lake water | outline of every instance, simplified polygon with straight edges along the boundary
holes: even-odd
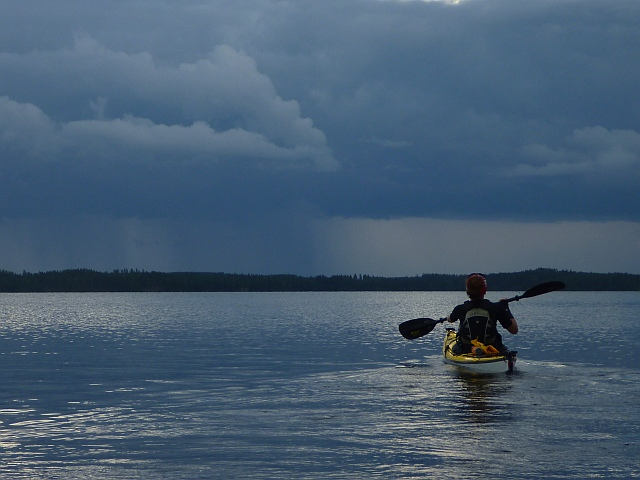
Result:
[[[419,316],[442,317],[464,298],[463,292],[386,293],[272,293],[0,294],[0,470],[6,478],[158,479],[235,478],[269,479],[386,478],[394,479],[543,478],[640,478],[640,344],[640,292],[555,292],[510,305],[520,325],[519,335],[504,334],[505,343],[520,353],[515,373],[484,377],[466,377],[442,362],[440,352],[444,329],[442,325],[423,338],[409,342],[398,334],[398,323]],[[493,292],[494,299],[509,295]]]

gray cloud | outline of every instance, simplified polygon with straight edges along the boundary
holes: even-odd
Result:
[[[576,131],[566,140],[565,146],[558,148],[553,148],[535,143],[524,147],[524,154],[532,159],[534,163],[516,165],[510,174],[528,176],[554,176],[558,175],[569,176],[585,176],[596,179],[600,182],[614,179],[624,182],[631,180],[640,181],[640,133],[632,130],[616,130],[610,131],[602,127],[591,127]]]
[[[336,168],[337,164],[326,144],[326,137],[306,118],[301,117],[298,102],[281,100],[267,77],[259,73],[251,59],[227,46],[218,46],[209,57],[194,64],[182,64],[175,68],[156,66],[149,54],[128,54],[110,51],[89,38],[77,38],[73,49],[53,52],[37,52],[24,55],[2,55],[0,65],[33,84],[44,72],[49,80],[43,94],[52,96],[53,105],[46,98],[41,101],[53,111],[58,103],[65,106],[55,111],[56,115],[66,116],[70,121],[63,125],[63,135],[74,138],[79,144],[100,137],[108,141],[120,143],[122,147],[189,148],[213,156],[243,156],[309,160],[322,170]],[[87,115],[91,111],[101,117],[98,121],[80,120],[78,116]],[[43,95],[41,91],[33,91],[37,100]],[[219,125],[220,133],[206,125]],[[158,123],[153,130],[150,123]],[[83,140],[82,134],[91,137]],[[109,115],[114,121],[105,120]]]

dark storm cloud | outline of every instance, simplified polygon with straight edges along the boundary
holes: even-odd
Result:
[[[148,245],[155,228],[163,242],[144,263],[194,269],[184,251],[206,252],[205,244],[216,244],[204,270],[224,260],[247,272],[249,243],[234,241],[233,236],[253,237],[264,253],[253,258],[258,270],[323,271],[322,260],[313,259],[317,241],[345,229],[341,219],[441,219],[540,222],[640,221],[640,135],[640,4],[634,0],[517,1],[475,0],[456,2],[345,0],[283,2],[165,1],[55,2],[55,6],[29,0],[4,2],[0,25],[0,174],[3,180],[0,214],[19,227],[6,226],[4,244],[21,245],[17,232],[49,231],[57,223],[46,218],[69,218],[67,230],[82,238],[83,227],[112,229],[115,244]],[[202,221],[202,237],[185,244],[178,232],[196,236]],[[103,255],[129,262],[136,256],[107,252]],[[45,256],[23,252],[23,257],[36,265]],[[275,260],[294,249],[300,253],[288,260]],[[634,231],[625,224],[621,238]],[[43,222],[30,231],[30,220]],[[415,235],[410,227],[395,230]],[[226,258],[223,252],[245,251]],[[82,262],[68,258],[59,265]],[[296,224],[296,236],[286,236]],[[100,217],[114,221],[109,228]]]
[[[347,18],[341,17],[330,33],[317,28],[300,33],[297,27],[307,18],[321,18],[312,24],[326,24],[317,7],[310,12],[297,10],[289,21],[273,20],[290,28],[289,34],[280,31],[274,51],[285,52],[286,44],[323,45],[325,49],[307,47],[318,57],[312,68],[297,62],[300,52],[280,55],[264,67],[277,84],[313,69],[313,75],[305,75],[311,94],[297,96],[305,107],[310,106],[316,124],[326,132],[338,157],[351,161],[362,176],[354,180],[362,192],[373,191],[384,196],[390,214],[401,215],[404,210],[417,214],[532,216],[540,218],[589,218],[594,211],[586,197],[598,197],[597,217],[638,219],[637,213],[621,204],[620,193],[632,203],[640,199],[635,188],[639,173],[638,148],[617,133],[625,131],[629,137],[638,134],[640,92],[632,86],[638,79],[639,54],[633,46],[640,40],[637,26],[638,6],[630,2],[511,2],[477,1],[458,4],[375,2]],[[608,151],[625,150],[627,163],[614,166],[593,159],[603,147],[596,138],[590,150],[585,137],[597,132],[607,132]],[[568,152],[560,170],[552,159],[539,153],[543,152]],[[546,175],[513,176],[513,168],[522,173],[544,167]],[[462,192],[473,192],[477,199],[472,209]],[[375,216],[374,210],[362,209],[350,213]],[[530,205],[526,197],[542,198]],[[404,145],[394,149],[381,145]]]
[[[73,48],[52,52],[37,52],[24,55],[6,54],[0,56],[0,63],[14,80],[13,95],[0,97],[0,120],[4,133],[0,140],[5,148],[4,163],[11,173],[20,172],[35,177],[56,178],[60,183],[51,186],[59,191],[84,195],[87,182],[111,186],[113,198],[129,197],[132,191],[158,197],[155,203],[163,208],[167,187],[175,191],[180,184],[185,197],[210,192],[213,203],[251,197],[251,192],[244,188],[233,190],[222,188],[229,196],[219,199],[219,178],[253,176],[260,190],[272,170],[309,169],[316,171],[333,171],[339,167],[328,146],[324,134],[315,127],[310,119],[302,117],[297,101],[280,99],[268,78],[256,71],[255,61],[227,46],[217,47],[208,57],[193,64],[182,64],[176,67],[157,67],[149,54],[128,54],[110,51],[87,37],[76,38]],[[38,203],[38,195],[46,194],[42,201],[48,204],[52,193],[39,189],[23,192],[31,201],[4,206],[8,214],[15,215],[21,204]],[[25,97],[24,84],[36,84],[45,74],[47,83],[31,93],[29,102],[13,99]],[[129,208],[119,214],[147,215],[140,202],[128,202]],[[193,205],[184,205],[184,211],[174,212],[183,215],[193,210]],[[72,213],[74,206],[65,203],[64,208]],[[87,203],[77,202],[77,208],[82,210]],[[209,185],[203,184],[203,176],[210,178]],[[15,184],[17,191],[24,185]]]

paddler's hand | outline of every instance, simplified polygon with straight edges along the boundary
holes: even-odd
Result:
[[[512,313],[510,311],[509,307],[509,303],[507,299],[501,299],[499,302],[499,303],[501,307],[509,316],[511,318],[513,317]]]

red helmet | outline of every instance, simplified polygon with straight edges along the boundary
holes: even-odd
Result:
[[[473,273],[468,276],[466,283],[466,293],[472,298],[484,297],[487,291],[487,283],[486,279],[483,274],[477,273]]]

